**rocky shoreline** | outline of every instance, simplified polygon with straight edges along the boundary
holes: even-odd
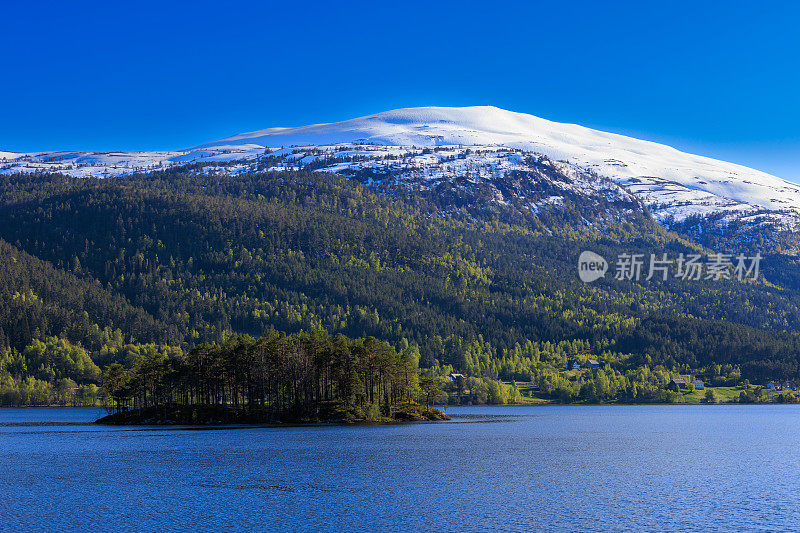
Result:
[[[278,417],[270,417],[258,412],[230,408],[199,406],[169,406],[127,410],[109,414],[94,422],[98,425],[180,425],[203,426],[243,425],[334,424],[381,424],[417,422],[447,421],[451,418],[439,409],[412,404],[393,411],[390,416],[355,416],[329,409],[321,409],[313,415],[285,415]]]

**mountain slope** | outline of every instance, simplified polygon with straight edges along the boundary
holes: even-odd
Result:
[[[690,200],[691,193],[706,192],[721,207],[743,211],[749,206],[767,209],[800,211],[800,187],[775,176],[739,165],[682,152],[665,145],[590,129],[579,125],[558,123],[530,115],[503,110],[494,106],[456,108],[430,107],[396,110],[330,124],[323,124],[292,128],[272,128],[237,135],[202,145],[198,148],[245,145],[256,145],[265,147],[327,145],[346,143],[407,146],[470,145],[500,145],[544,155],[551,159],[567,161],[629,187],[638,195],[658,196],[657,201],[672,199],[678,202]]]
[[[517,370],[512,355],[521,351],[562,368],[566,357],[592,354],[620,369],[661,364],[677,371],[727,364],[740,366],[744,377],[761,380],[796,376],[800,361],[800,293],[783,272],[797,272],[796,264],[764,262],[765,283],[673,279],[636,282],[609,277],[587,285],[576,277],[576,259],[587,247],[609,259],[620,253],[691,253],[696,250],[623,201],[602,206],[602,230],[584,224],[597,207],[591,198],[565,194],[563,204],[540,208],[540,222],[519,218],[511,204],[490,211],[490,198],[474,196],[468,209],[441,216],[454,202],[439,190],[420,191],[398,200],[331,173],[279,172],[210,175],[186,168],[120,178],[80,179],[49,175],[0,176],[0,239],[15,243],[4,262],[10,287],[0,293],[0,319],[9,345],[23,352],[31,340],[58,333],[102,356],[104,327],[121,330],[116,346],[134,339],[188,347],[204,341],[219,341],[234,332],[258,335],[271,327],[285,331],[322,329],[355,337],[372,335],[400,347],[418,344],[422,365],[450,364],[469,373],[530,381],[531,375]],[[17,262],[24,252],[43,274],[26,285]],[[63,280],[65,287],[47,291],[47,280]],[[75,323],[77,316],[86,328],[62,327]],[[20,298],[31,287],[34,296]]]
[[[645,204],[658,221],[669,228],[697,217],[713,217],[715,226],[745,227],[745,234],[765,233],[771,236],[800,228],[800,186],[747,167],[681,152],[668,146],[578,126],[553,122],[530,115],[485,106],[457,108],[429,107],[396,110],[335,123],[289,128],[273,128],[240,134],[181,151],[163,152],[47,152],[24,154],[0,153],[0,173],[54,171],[78,177],[126,175],[189,164],[203,165],[204,170],[232,174],[261,170],[304,169],[367,176],[366,183],[402,180],[418,188],[430,188],[442,180],[465,179],[472,169],[449,164],[458,159],[468,159],[481,169],[474,181],[509,177],[510,173],[531,171],[526,161],[545,159],[570,165],[577,176],[593,175],[610,180]],[[510,164],[497,164],[498,155],[510,150],[519,155]],[[266,147],[270,168],[261,162]],[[431,157],[430,148],[438,148],[440,157]],[[572,187],[581,188],[587,180],[578,180]]]

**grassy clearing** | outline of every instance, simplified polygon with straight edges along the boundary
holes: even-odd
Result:
[[[744,386],[726,386],[714,387],[706,386],[705,390],[697,390],[690,392],[682,392],[682,403],[687,403],[691,404],[704,403],[707,391],[711,390],[715,392],[718,403],[735,403],[739,401],[740,394],[748,388]],[[787,392],[763,388],[760,400],[764,402],[768,402],[772,401],[774,396]],[[759,387],[751,385],[748,389],[754,391]]]
[[[706,394],[709,390],[714,392],[716,396],[716,403],[720,404],[729,403],[737,403],[741,394],[748,387],[740,386],[706,386],[704,390],[682,391],[676,402],[686,404],[697,404],[706,403]],[[538,404],[547,403],[561,403],[556,399],[543,394],[532,386],[520,386],[519,389],[522,396],[522,403],[534,403]],[[773,397],[787,392],[762,388],[760,402],[768,402],[773,401]],[[754,391],[759,387],[751,385],[748,389]]]

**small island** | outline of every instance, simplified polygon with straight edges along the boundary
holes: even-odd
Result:
[[[387,423],[450,420],[446,414],[431,405],[446,396],[441,390],[437,379],[420,375],[417,353],[410,349],[398,351],[388,344],[374,338],[356,339],[320,332],[288,334],[271,331],[258,339],[248,336],[235,336],[220,344],[203,344],[196,347],[185,357],[166,357],[155,352],[137,360],[134,366],[127,370],[120,364],[109,365],[103,376],[103,386],[109,414],[96,422],[111,425],[220,425],[243,424]]]
[[[398,406],[387,416],[354,417],[352,413],[345,412],[336,404],[321,405],[315,416],[300,417],[288,416],[277,419],[268,419],[262,413],[243,410],[236,410],[220,406],[156,406],[147,408],[126,410],[110,414],[99,419],[95,423],[105,425],[271,425],[342,424],[381,424],[438,421],[450,420],[450,417],[439,409],[426,407],[417,403],[411,402],[404,405]]]

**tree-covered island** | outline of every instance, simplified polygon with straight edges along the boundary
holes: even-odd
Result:
[[[388,344],[372,338],[358,339],[318,332],[287,335],[272,331],[257,339],[247,336],[235,336],[220,344],[202,344],[191,350],[186,357],[169,358],[157,353],[139,358],[129,371],[119,364],[112,364],[105,371],[102,382],[110,414],[98,422],[109,424],[182,424],[348,422],[432,421],[449,419],[443,412],[431,407],[431,403],[441,399],[442,393],[436,380],[419,376],[418,357],[412,350],[397,351]]]

